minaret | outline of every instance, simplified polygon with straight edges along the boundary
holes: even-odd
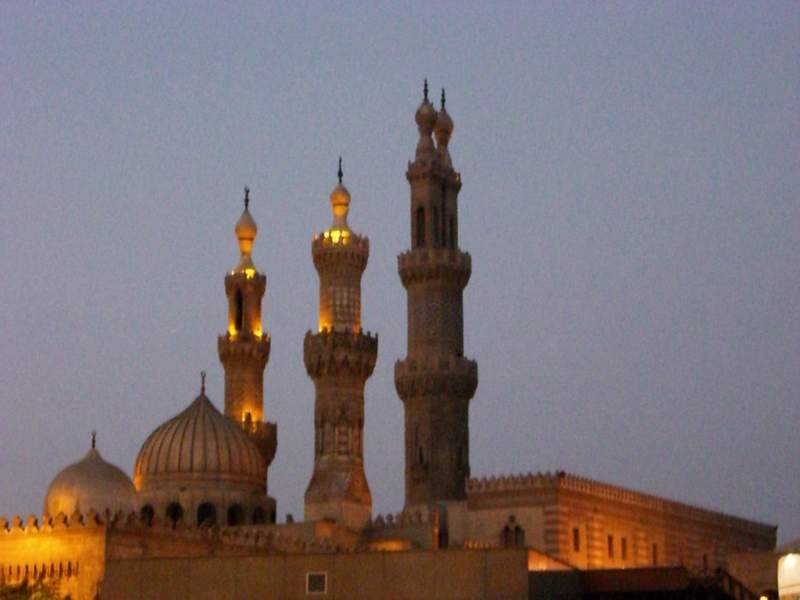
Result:
[[[461,186],[460,174],[453,169],[448,149],[453,123],[446,110],[443,90],[441,111],[437,112],[429,102],[426,80],[423,101],[415,115],[419,133],[415,161],[409,162],[406,176],[410,185],[411,249],[398,257],[398,271],[407,293],[408,313],[407,357],[395,364],[395,385],[405,409],[405,509],[425,507],[435,503],[466,498],[465,482],[469,475],[468,407],[478,383],[477,364],[463,356],[463,292],[471,273],[471,256],[459,249],[457,199]],[[436,148],[431,138],[432,132],[436,138]]]
[[[218,338],[218,353],[225,372],[225,401],[224,414],[241,425],[258,447],[268,468],[274,457],[277,444],[277,428],[275,424],[264,421],[263,398],[263,373],[270,353],[270,338],[262,325],[261,303],[266,287],[266,276],[256,270],[251,255],[257,232],[257,226],[249,211],[249,189],[245,187],[244,210],[235,227],[240,253],[240,263],[225,276],[225,289],[228,300],[228,323],[227,332]]]
[[[350,195],[343,183],[340,158],[338,174],[339,182],[330,195],[333,218],[332,226],[312,240],[312,258],[320,279],[320,296],[318,333],[306,333],[304,341],[304,360],[308,375],[313,379],[315,387],[315,436],[314,469],[305,494],[305,521],[332,519],[355,530],[361,529],[371,518],[371,495],[364,471],[363,456],[364,386],[374,369],[378,344],[377,335],[364,334],[361,327],[361,277],[368,261],[369,240],[352,232],[347,223]]]

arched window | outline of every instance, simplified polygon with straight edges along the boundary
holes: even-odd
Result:
[[[449,218],[449,227],[448,244],[450,249],[455,249],[456,245],[456,239],[455,218],[451,215]]]
[[[519,526],[514,527],[514,545],[517,547],[525,547],[525,531]]]
[[[182,506],[178,502],[173,502],[168,505],[166,509],[166,517],[169,522],[174,526],[183,519],[184,511]]]
[[[140,513],[140,518],[147,526],[151,526],[154,516],[154,508],[149,503],[141,508]]]
[[[270,523],[274,524],[275,522],[276,524],[276,511],[274,508],[270,513]]]
[[[235,329],[237,333],[243,329],[243,297],[241,291],[237,289],[235,297]]]
[[[502,547],[508,547],[512,546],[512,541],[513,541],[511,528],[507,524],[503,529],[501,534],[502,540]]]
[[[244,511],[240,505],[234,504],[229,507],[227,511],[227,526],[234,526],[243,525],[245,520],[245,515]]]
[[[264,509],[260,507],[254,508],[252,519],[253,524],[264,524],[266,521],[266,515]]]
[[[215,525],[217,521],[216,509],[214,505],[206,502],[199,505],[197,511],[197,524],[211,526]]]
[[[439,248],[441,245],[441,228],[439,210],[435,207],[433,209],[433,237],[434,247]]]
[[[421,206],[417,208],[416,215],[416,247],[423,247],[425,244],[425,209]]]

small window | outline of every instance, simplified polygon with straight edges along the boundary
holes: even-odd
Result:
[[[580,533],[579,528],[575,527],[577,528],[573,528],[573,552],[580,552]]]
[[[306,577],[306,594],[327,594],[327,572],[307,572]]]
[[[153,506],[148,504],[141,508],[140,515],[141,521],[144,522],[147,526],[151,526],[155,513]]]
[[[652,543],[652,561],[654,566],[659,564],[658,563],[658,547],[656,543]]]
[[[421,247],[425,245],[425,209],[421,206],[417,208],[416,217],[416,247]]]
[[[614,557],[614,542],[613,535],[608,535],[607,537],[608,553],[608,558],[613,559]]]
[[[241,291],[237,289],[235,297],[235,330],[238,332],[242,331],[243,327],[243,297]]]
[[[166,509],[166,516],[169,522],[174,526],[183,519],[184,512],[182,507],[178,502],[173,502],[168,505]]]
[[[266,521],[266,514],[263,508],[259,507],[256,507],[253,512],[252,520],[253,524],[264,524]]]
[[[217,519],[217,514],[215,506],[211,503],[201,503],[197,510],[197,526],[201,525],[212,526],[216,525]]]
[[[621,557],[622,561],[627,560],[627,539],[623,537],[620,542]]]

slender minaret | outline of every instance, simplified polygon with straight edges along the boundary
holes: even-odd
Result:
[[[415,161],[409,162],[406,176],[410,184],[411,212],[411,249],[398,257],[398,272],[407,291],[408,315],[407,357],[395,364],[395,386],[405,408],[405,506],[419,508],[446,501],[465,499],[465,481],[469,475],[468,407],[478,383],[477,364],[463,356],[463,292],[471,273],[471,256],[458,248],[458,223],[457,198],[461,185],[460,174],[453,169],[448,147],[454,125],[446,110],[443,90],[441,110],[437,112],[429,102],[426,80],[423,101],[415,115],[419,133]],[[431,137],[436,136],[436,148]]]
[[[228,301],[228,325],[226,333],[218,337],[218,353],[225,372],[225,415],[241,425],[258,447],[268,468],[274,457],[277,444],[277,428],[275,424],[264,421],[263,398],[263,373],[270,354],[270,338],[262,324],[261,303],[266,287],[266,276],[256,270],[251,255],[257,232],[257,226],[249,211],[249,189],[245,187],[244,210],[235,227],[240,251],[240,263],[225,276],[225,288]]]
[[[304,360],[308,375],[313,379],[315,387],[315,436],[314,469],[305,494],[305,521],[330,519],[356,530],[361,529],[371,518],[371,496],[364,471],[363,456],[364,386],[374,369],[378,344],[377,335],[364,334],[361,327],[361,277],[368,261],[369,240],[352,232],[347,223],[350,195],[343,183],[340,158],[338,175],[339,182],[330,195],[333,222],[330,228],[312,240],[312,258],[320,279],[320,297],[318,334],[306,333],[304,341]]]

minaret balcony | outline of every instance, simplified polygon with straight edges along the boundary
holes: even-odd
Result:
[[[328,375],[350,374],[357,377],[367,379],[372,373],[376,362],[378,346],[378,336],[361,332],[356,333],[348,331],[332,331],[327,329],[317,333],[307,332],[304,341],[304,362],[309,376],[313,378]]]
[[[245,420],[240,423],[240,425],[257,447],[265,463],[267,469],[272,462],[276,453],[277,445],[277,425],[272,422],[256,422],[249,420]]]
[[[218,336],[218,353],[224,364],[226,358],[231,357],[250,358],[255,359],[266,364],[270,353],[271,339],[269,335],[265,333],[259,336],[245,332],[229,333]]]
[[[427,280],[450,281],[462,289],[467,285],[471,274],[471,259],[470,254],[457,249],[445,248],[417,248],[398,255],[398,269],[403,285],[407,287],[414,282]]]
[[[395,362],[395,386],[400,397],[404,399],[428,395],[443,395],[469,399],[474,395],[478,381],[478,369],[476,361],[462,357],[445,356],[428,359],[409,358]]]

